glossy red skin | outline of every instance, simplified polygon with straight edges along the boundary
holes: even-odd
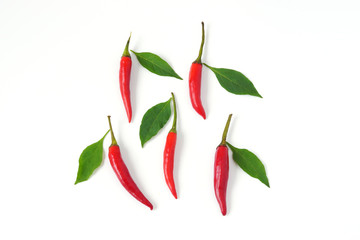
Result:
[[[131,122],[132,116],[132,111],[130,93],[130,77],[132,62],[131,58],[127,56],[123,56],[121,59],[120,64],[119,77],[120,89],[125,108],[128,118],[129,122]]]
[[[221,213],[225,216],[227,211],[226,202],[226,197],[227,187],[229,172],[229,164],[228,149],[226,145],[221,145],[217,147],[215,155],[214,172],[214,185],[215,195],[220,207]]]
[[[175,198],[176,199],[177,199],[177,195],[174,180],[173,174],[174,164],[174,158],[175,150],[177,135],[175,132],[169,132],[167,136],[166,142],[164,150],[163,159],[164,159],[163,166],[165,178],[165,180],[171,192]]]
[[[195,63],[192,63],[189,75],[189,85],[190,97],[192,105],[196,112],[201,115],[206,120],[206,116],[205,111],[202,104],[201,97],[201,81],[202,69],[202,65],[203,64],[194,62]]]
[[[109,157],[110,163],[114,171],[124,188],[135,198],[142,203],[147,206],[152,210],[153,206],[149,201],[143,194],[139,189],[136,184],[133,180],[121,156],[120,149],[118,145],[114,145],[109,147]]]

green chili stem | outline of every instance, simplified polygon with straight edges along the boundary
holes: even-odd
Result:
[[[175,97],[173,93],[174,92],[171,92],[173,105],[174,111],[174,115],[172,128],[171,128],[170,132],[175,132],[176,134],[177,129],[176,131],[177,117],[177,111],[176,106]]]
[[[201,64],[201,60],[203,49],[205,38],[204,23],[205,22],[201,22],[202,26],[202,39],[200,48],[198,57],[194,62],[194,63],[198,63]]]
[[[230,114],[226,123],[224,131],[223,130],[222,140],[220,144],[221,145],[226,145],[226,139],[230,123],[232,115],[233,114]]]
[[[122,56],[125,57],[130,57],[129,48],[129,44],[131,36],[131,32],[130,35],[126,45]]]
[[[114,135],[112,127],[111,120],[110,121],[111,116],[108,116],[108,120],[110,128],[111,135],[112,141],[111,146],[117,145],[117,142]]]

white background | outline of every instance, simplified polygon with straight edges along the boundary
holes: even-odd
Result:
[[[209,239],[360,239],[359,177],[360,173],[359,127],[360,2],[355,0],[334,1],[316,0],[290,1],[277,0],[211,1],[135,1],[19,1],[1,0],[0,5],[0,147],[1,151],[0,186],[0,239]],[[107,117],[110,113],[124,159],[136,182],[155,207],[152,211],[133,199],[123,188],[115,176],[106,156],[102,165],[88,181],[74,186],[80,154],[86,146],[100,139],[108,129]],[[213,192],[213,164],[215,148],[218,144],[229,112],[234,114],[228,138],[232,145],[255,152],[265,165],[271,188],[245,174],[231,159],[228,192],[228,216],[222,217]],[[176,150],[175,178],[179,199],[175,201],[165,183],[162,168],[162,151],[171,121],[142,150],[138,135],[141,118],[148,108],[170,98],[171,90],[176,94],[178,106],[178,142]],[[213,73],[203,68],[202,100],[208,117],[205,121],[192,109],[188,94],[188,73],[191,62],[197,57],[201,36],[201,21],[205,22],[206,39],[203,61],[211,66],[235,69],[242,72],[252,81],[263,98],[233,95],[221,88]],[[131,50],[153,52],[164,58],[184,80],[154,75],[141,67],[133,55],[132,83],[133,123],[128,123],[119,90],[118,81],[119,60],[130,32],[132,31]],[[105,157],[110,143],[110,134],[104,141]]]

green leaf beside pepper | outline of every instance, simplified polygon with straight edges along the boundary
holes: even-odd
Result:
[[[149,109],[144,115],[140,126],[140,134],[139,132],[142,147],[143,147],[145,143],[158,133],[163,126],[167,123],[171,115],[171,97],[168,101],[161,103],[158,104]]]
[[[233,158],[236,163],[247,173],[251,176],[258,179],[267,186],[270,187],[269,183],[264,166],[260,160],[255,154],[251,152],[246,149],[239,149],[233,146],[229,143],[227,141],[227,144],[230,148],[233,154]]]
[[[99,141],[90,145],[84,149],[80,156],[79,161],[79,166],[78,170],[77,177],[75,184],[88,180],[94,171],[96,169],[100,166],[103,160],[103,143],[104,139],[110,130],[106,132],[106,133]]]
[[[167,76],[174,77],[178,79],[183,80],[182,79],[171,67],[168,63],[157,55],[149,52],[145,52],[139,53],[132,50],[130,51],[134,53],[138,60],[141,65],[148,70],[153,73],[162,76]]]
[[[214,72],[221,86],[226,90],[231,93],[239,95],[249,95],[256,96],[262,98],[262,97],[258,92],[251,81],[244,75],[241,73],[237,71],[231,69],[221,68],[210,67],[210,66],[204,63],[203,62],[204,65]]]

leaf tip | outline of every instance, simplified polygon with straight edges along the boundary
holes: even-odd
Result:
[[[270,188],[269,180],[268,179],[266,175],[263,179],[259,179],[261,182],[269,188]]]

